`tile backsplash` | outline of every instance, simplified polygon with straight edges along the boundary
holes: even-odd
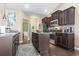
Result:
[[[75,32],[75,28],[74,25],[64,25],[66,26],[61,26],[49,27],[49,31],[58,31],[64,33],[74,33]]]
[[[75,29],[74,25],[67,25],[65,26],[59,26],[62,31],[63,32],[70,33],[74,33],[74,29]]]

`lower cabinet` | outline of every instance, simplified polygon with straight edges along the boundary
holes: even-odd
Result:
[[[65,33],[56,33],[56,38],[55,42],[57,46],[60,46],[69,50],[74,50],[74,34],[72,32],[71,34]]]
[[[14,36],[13,37],[14,42],[13,40],[12,44],[12,55],[15,56],[16,54],[17,48],[18,50],[19,40],[19,34]]]
[[[62,36],[62,46],[66,48],[68,45],[68,40],[67,36],[68,34],[63,33]]]
[[[62,33],[58,34],[60,33],[56,33],[56,35],[55,44],[58,45],[62,46]]]
[[[32,42],[37,51],[39,52],[39,48],[37,47],[39,47],[39,43],[38,38],[39,40],[38,35],[37,33],[32,33]]]
[[[61,46],[62,44],[62,36],[57,36],[57,40],[56,44]]]

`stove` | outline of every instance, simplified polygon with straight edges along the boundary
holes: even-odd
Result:
[[[55,44],[55,39],[56,37],[55,32],[51,32],[53,33],[50,33],[50,42],[49,40],[50,43]]]

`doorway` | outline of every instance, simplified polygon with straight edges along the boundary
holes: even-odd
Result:
[[[30,24],[28,20],[27,19],[23,19],[23,44],[29,44],[30,42],[30,37],[31,35],[30,32],[31,34],[30,29]]]

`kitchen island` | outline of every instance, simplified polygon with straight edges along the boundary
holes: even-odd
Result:
[[[6,33],[0,34],[0,56],[12,56],[16,55],[16,51],[18,47],[19,43],[19,32],[15,32],[17,33]]]
[[[45,56],[47,55],[48,57],[49,53],[49,39],[50,41],[49,37],[49,33],[45,33],[45,32],[38,33],[32,32],[32,41],[33,45],[40,54],[40,55]]]

